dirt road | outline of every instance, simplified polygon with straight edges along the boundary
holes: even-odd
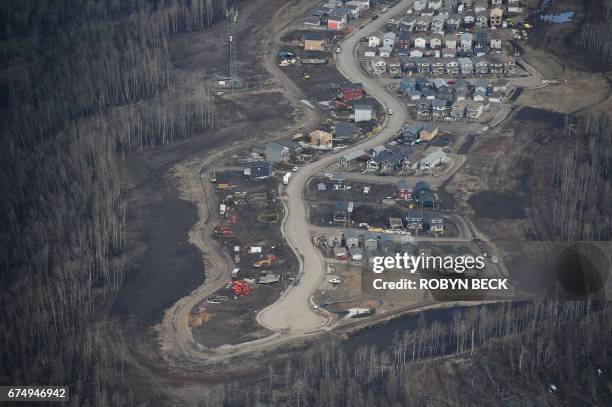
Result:
[[[257,318],[262,325],[271,330],[294,333],[307,333],[321,328],[331,321],[325,314],[313,310],[309,300],[325,276],[325,263],[323,257],[314,244],[309,232],[311,227],[307,220],[307,210],[304,192],[307,181],[333,163],[337,161],[340,155],[358,149],[369,149],[390,139],[401,129],[408,116],[406,105],[375,79],[367,76],[362,72],[352,52],[361,37],[375,31],[379,30],[384,26],[386,19],[373,20],[363,28],[355,31],[342,43],[341,52],[337,58],[337,69],[350,81],[363,83],[364,88],[368,94],[376,99],[384,106],[385,110],[391,109],[395,113],[387,117],[383,130],[375,136],[340,153],[328,155],[315,162],[305,166],[293,176],[286,189],[286,215],[281,228],[283,234],[297,255],[300,261],[301,283],[297,286],[292,286],[275,302],[260,312]],[[388,11],[388,15],[392,15],[409,6],[414,1],[404,0]]]

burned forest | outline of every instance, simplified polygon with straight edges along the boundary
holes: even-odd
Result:
[[[6,0],[0,2],[0,396],[0,403],[84,406],[580,406],[612,406],[612,0]]]

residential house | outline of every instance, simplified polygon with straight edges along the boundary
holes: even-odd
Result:
[[[486,91],[480,90],[479,91],[478,89],[474,91],[473,97],[473,101],[476,102],[484,102],[486,97]]]
[[[349,229],[345,230],[344,235],[345,246],[348,248],[359,246],[359,235],[357,230],[353,229]]]
[[[446,100],[438,99],[434,99],[432,102],[432,116],[435,118],[444,118],[446,115]]]
[[[436,92],[441,93],[448,94],[449,92],[449,87],[445,79],[439,78],[435,78],[433,81],[433,85]]]
[[[462,34],[461,35],[461,47],[463,51],[471,51],[471,50],[473,46],[473,36],[470,32],[466,32]]]
[[[504,95],[502,92],[498,91],[494,91],[489,97],[489,102],[497,103],[501,103],[503,99]]]
[[[456,49],[452,48],[443,48],[441,51],[441,57],[444,58],[455,58],[456,54]]]
[[[347,221],[349,217],[349,205],[352,203],[342,202],[338,202],[338,201],[334,203],[333,221],[336,222],[342,223]]]
[[[388,32],[383,35],[383,45],[384,47],[388,47],[392,49],[395,45],[395,43],[397,35],[393,32]]]
[[[455,32],[458,28],[462,20],[460,15],[458,14],[452,14],[450,15],[449,15],[445,22],[445,27],[447,31],[451,32]]]
[[[414,197],[414,201],[422,208],[435,206],[437,199],[428,183],[424,181],[420,181],[415,184]],[[432,168],[446,161],[446,154],[442,149],[434,148],[433,152],[429,152],[426,157],[419,162],[419,166],[425,169]],[[441,157],[444,157],[444,161],[440,161]],[[444,154],[444,156],[441,155],[440,152]]]
[[[363,241],[364,249],[368,252],[374,252],[378,251],[378,244],[379,240],[377,234],[367,231],[364,234],[363,238],[364,242]]]
[[[323,149],[331,149],[333,146],[333,134],[322,130],[315,130],[310,133],[310,143],[312,147]]]
[[[352,246],[348,249],[349,253],[350,259],[356,261],[362,261],[363,259],[364,253],[364,249],[358,246]]]
[[[248,169],[249,170],[247,175],[250,175],[251,178],[258,178],[265,177],[269,176],[270,172],[270,163],[263,161],[257,161],[252,163],[251,163]]]
[[[474,40],[474,47],[487,47],[488,45],[488,35],[487,31],[478,31],[475,33]]]
[[[436,95],[436,93],[433,89],[429,88],[426,88],[421,90],[421,94],[426,98],[424,99],[431,100],[435,99]]]
[[[424,126],[420,124],[416,123],[414,123],[403,129],[402,130],[401,137],[404,142],[411,142],[416,140],[419,139],[420,133]]]
[[[401,68],[401,64],[398,57],[392,57],[387,60],[387,70],[390,75],[397,75],[401,74],[402,69]]]
[[[375,58],[370,61],[371,66],[373,74],[384,74],[386,71],[386,60],[381,57],[377,57],[379,58]]]
[[[375,57],[377,54],[377,48],[375,47],[367,47],[364,51],[364,56],[370,58]]]
[[[387,45],[383,45],[385,46],[379,48],[378,51],[379,56],[382,58],[386,58],[390,57],[393,50],[393,48]]]
[[[362,10],[358,5],[348,4],[348,1],[345,7],[349,11],[351,19],[355,19],[360,17]]]
[[[504,2],[501,0],[491,0],[491,5],[500,5]]]
[[[425,48],[417,47],[415,47],[410,50],[410,54],[409,54],[411,58],[422,58],[424,55]]]
[[[412,77],[405,77],[400,80],[400,90],[401,92],[406,94],[412,91],[416,91],[416,82],[414,78]]]
[[[383,34],[379,32],[371,33],[368,39],[368,46],[371,47],[379,47],[381,44],[383,40]]]
[[[489,64],[487,59],[478,57],[474,59],[475,66],[475,70],[476,74],[488,74],[489,72]]]
[[[387,234],[381,234],[380,237],[379,235],[380,239],[381,251],[384,253],[391,253],[395,252],[395,241],[393,235]]]
[[[418,73],[430,73],[431,69],[431,64],[429,60],[427,59],[422,59],[417,62],[417,69]]]
[[[429,0],[428,3],[428,8],[432,10],[439,10],[442,6],[442,0]]]
[[[348,17],[349,11],[343,8],[339,8],[332,11],[329,15],[327,21],[327,26],[328,30],[333,31],[340,31],[344,29],[348,21]]]
[[[459,65],[461,73],[461,74],[465,75],[469,75],[473,74],[474,70],[474,66],[472,61],[470,58],[462,57],[463,58],[458,58]]]
[[[458,75],[459,73],[459,65],[458,61],[454,58],[452,58],[446,61],[446,73],[450,75]]]
[[[304,35],[304,51],[324,51],[324,36],[322,32],[317,31],[313,32],[306,32]]]
[[[461,101],[457,101],[452,105],[450,113],[450,117],[455,120],[459,120],[463,118],[465,114],[465,103]]]
[[[482,115],[483,111],[483,104],[481,103],[468,103],[466,106],[465,112],[465,116],[468,118],[473,119],[477,119]]]
[[[435,167],[443,163],[448,161],[447,153],[442,149],[436,149],[436,150],[427,155],[419,161],[419,168],[424,169],[430,169]],[[433,207],[435,204],[435,196],[431,190],[427,188],[420,189],[416,186],[415,195],[415,201],[422,207]]]
[[[389,229],[392,230],[403,230],[403,224],[401,218],[391,217],[389,218],[388,219],[389,225]]]
[[[458,39],[456,34],[447,34],[444,39],[444,41],[445,47],[451,49],[455,50],[457,47],[457,39]]]
[[[407,94],[408,98],[411,102],[415,102],[420,100],[422,95],[420,91],[416,90],[412,91],[409,91]]]
[[[474,6],[474,12],[476,13],[485,12],[489,9],[488,8],[487,0],[476,0]]]
[[[417,16],[413,15],[409,16],[405,16],[400,19],[399,24],[399,31],[403,31],[412,32],[414,29],[416,24],[417,18]]]
[[[413,234],[417,234],[423,230],[423,216],[421,211],[416,209],[412,209],[406,214],[405,220],[406,228]]]
[[[475,24],[475,14],[471,11],[467,12],[463,15],[463,27],[467,29],[473,27]]]
[[[290,149],[279,143],[271,142],[266,145],[264,153],[267,162],[272,163],[276,163],[285,162],[288,160],[290,153]]]
[[[430,48],[434,49],[438,49],[442,48],[442,45],[444,37],[442,35],[438,34],[433,34],[429,40]]]
[[[490,14],[490,25],[493,26],[498,27],[496,26],[501,26],[502,22],[503,12],[502,8],[498,7],[496,7],[491,9]]]
[[[443,75],[445,72],[445,64],[442,58],[433,58],[431,61],[431,73],[435,75]]]
[[[369,121],[373,119],[373,109],[372,105],[360,104],[354,106],[354,120],[356,124],[358,122]]]
[[[439,128],[434,124],[426,124],[428,125],[424,125],[423,129],[421,131],[419,136],[420,140],[425,141],[430,141],[437,136],[439,132]]]
[[[439,15],[435,15],[432,19],[430,26],[430,30],[433,32],[443,31],[445,26],[446,17]]]
[[[352,138],[354,127],[354,123],[342,122],[336,122],[334,132],[335,140],[340,141],[344,141],[349,140]]]
[[[489,16],[487,13],[483,11],[476,14],[475,21],[475,26],[480,29],[486,29],[488,26],[489,20]]]
[[[485,46],[475,46],[473,50],[473,55],[480,57],[487,55],[488,51],[487,47]]]
[[[514,74],[516,70],[516,65],[515,60],[511,58],[507,58],[504,62],[504,72],[508,74]]]
[[[340,90],[343,101],[348,101],[358,99],[364,96],[365,92],[362,83],[357,83],[347,82],[342,84]]]
[[[421,15],[421,16],[417,18],[415,25],[415,31],[419,32],[423,32],[428,31],[431,23],[432,19],[431,17]]]
[[[429,232],[436,234],[440,234],[444,232],[444,217],[440,213],[434,212],[433,213],[429,212],[427,218],[427,223],[429,227]]]
[[[425,117],[429,117],[431,113],[431,101],[427,100],[423,101],[418,102],[417,110],[417,115],[420,116]]]
[[[343,167],[350,167],[355,165],[359,163],[359,161],[365,161],[365,158],[368,158],[368,155],[362,150],[352,150],[342,155],[339,159],[339,164]]]
[[[492,31],[491,34],[490,42],[489,44],[492,49],[495,49],[500,50],[502,47],[502,42],[501,33],[498,31]]]
[[[418,12],[423,11],[427,6],[427,1],[425,0],[415,0],[413,6],[414,10]]]
[[[509,83],[508,79],[499,79],[494,83],[493,88],[493,92],[498,92],[507,93],[509,88]]]
[[[504,64],[503,62],[500,58],[493,56],[489,59],[489,69],[492,74],[500,74],[504,72]]]
[[[402,31],[404,32],[400,32],[398,39],[398,47],[401,48],[410,48],[411,44],[411,34],[408,32]]]
[[[458,79],[455,84],[455,100],[460,101],[465,100],[467,96],[467,83],[466,81],[462,79]]]
[[[406,179],[402,179],[396,183],[396,187],[398,199],[407,201],[412,200],[413,189],[413,185],[407,180]]]
[[[428,79],[422,76],[420,76],[415,78],[416,89],[421,91],[430,88],[430,83]]]
[[[415,48],[420,48],[425,49],[428,43],[429,36],[424,34],[419,34],[414,37],[414,44]]]

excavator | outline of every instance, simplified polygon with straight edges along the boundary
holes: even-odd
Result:
[[[265,267],[269,267],[273,262],[277,260],[277,257],[274,255],[266,255],[268,256],[264,259],[257,261],[253,264],[253,267],[258,268]]]

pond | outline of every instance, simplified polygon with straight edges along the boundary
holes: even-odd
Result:
[[[541,15],[541,21],[553,23],[564,23],[571,22],[573,17],[575,13],[574,11],[568,11],[557,14],[543,15]]]

